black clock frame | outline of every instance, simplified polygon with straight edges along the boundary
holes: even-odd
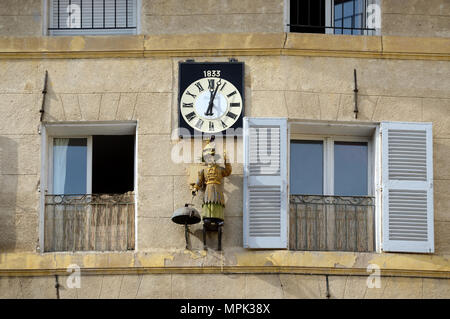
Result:
[[[178,98],[178,127],[187,129],[192,136],[197,135],[203,135],[207,136],[221,134],[219,133],[211,134],[197,130],[190,126],[184,119],[181,113],[181,99],[182,95],[189,85],[190,85],[195,81],[206,77],[203,72],[209,70],[220,70],[221,72],[220,77],[232,83],[238,90],[242,98],[242,111],[237,121],[232,126],[227,129],[231,128],[235,129],[243,127],[243,120],[245,108],[245,99],[244,95],[245,87],[244,83],[245,71],[245,66],[244,62],[235,61],[223,62],[206,62],[184,61],[180,61],[178,75],[179,73],[178,89],[179,87]],[[239,130],[234,134],[239,135]]]

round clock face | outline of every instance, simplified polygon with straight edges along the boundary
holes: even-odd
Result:
[[[215,133],[223,131],[230,127],[238,120],[242,113],[243,103],[241,95],[236,87],[230,82],[222,78],[205,77],[191,83],[183,93],[180,102],[181,114],[186,122],[195,129],[207,133]]]

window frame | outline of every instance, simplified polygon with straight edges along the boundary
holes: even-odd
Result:
[[[375,253],[389,252],[434,253],[434,222],[433,199],[433,156],[432,123],[426,122],[359,122],[349,121],[345,122],[317,120],[302,120],[298,119],[245,117],[243,123],[267,121],[278,121],[278,125],[285,131],[286,124],[282,125],[283,121],[287,121],[287,135],[282,136],[287,147],[280,149],[281,159],[287,169],[283,172],[282,185],[284,195],[280,198],[282,202],[288,201],[290,196],[287,181],[290,175],[290,141],[300,138],[306,140],[321,139],[325,136],[347,136],[349,141],[363,137],[371,144],[369,159],[373,160],[369,171],[373,171],[372,192],[368,194],[374,198],[375,212],[373,229],[375,238]],[[428,231],[425,243],[417,233],[417,224],[423,223],[410,223],[408,217],[411,205],[416,205],[421,213],[426,213],[426,219]],[[394,194],[394,211],[402,213],[402,209],[408,213],[404,216],[399,216],[411,226],[399,224],[406,229],[399,228],[398,221],[392,227],[390,218],[389,193],[392,189],[405,193],[405,195]],[[427,192],[426,203],[426,211],[423,211],[423,198],[417,203],[409,203],[409,199],[412,195],[407,192],[418,190],[422,193]],[[244,147],[244,205],[247,200],[245,195],[248,190],[245,179],[248,174],[248,159],[250,155],[248,147]],[[244,124],[244,132],[247,139],[244,139],[244,146],[252,142],[249,138],[249,127]],[[426,181],[418,172],[424,171],[422,167],[424,152],[426,156]],[[405,145],[409,145],[413,139],[409,152],[420,151],[419,155],[411,157],[412,153],[405,152]],[[391,228],[395,231],[400,231],[400,236],[396,233],[397,238],[384,237],[390,232]],[[419,168],[407,174],[402,174],[410,166]],[[403,233],[411,231],[411,239],[403,239]],[[280,215],[286,216],[290,211],[279,208]],[[252,248],[269,249],[273,247],[268,244]],[[417,158],[420,164],[410,164],[412,158]],[[249,217],[249,212],[244,209],[244,221]],[[394,171],[392,178],[390,176],[392,167]],[[248,225],[244,224],[244,234]],[[390,141],[391,133],[395,137]],[[393,217],[398,219],[398,214]],[[287,231],[290,232],[288,223]]]
[[[334,0],[325,0],[325,26],[332,26],[330,27],[324,27],[325,31],[324,35],[325,34],[330,34],[334,35],[334,4]],[[290,30],[291,27],[289,26],[290,22],[290,0],[284,0],[284,31],[288,33],[295,33]],[[366,7],[365,5],[364,12],[367,27],[367,7],[372,4],[376,4],[381,7],[381,0],[367,0]],[[362,35],[366,36],[375,35],[381,35],[381,29],[376,29],[375,31],[369,30],[364,30]],[[341,35],[340,33],[335,35]]]
[[[292,141],[304,141],[311,140],[323,142],[323,196],[335,196],[334,191],[334,142],[362,142],[367,143],[368,151],[368,161],[367,163],[368,171],[367,182],[368,180],[367,196],[374,196],[374,187],[373,182],[374,178],[373,173],[373,164],[374,160],[373,155],[373,143],[371,137],[363,136],[330,135],[311,135],[294,133],[290,135],[289,142],[289,148],[288,152],[290,161],[290,145]],[[290,178],[290,170],[288,177]],[[290,162],[288,167],[290,168]]]
[[[135,12],[136,16],[136,27],[132,33],[118,33],[100,29],[98,33],[93,32],[91,33],[87,33],[82,30],[73,34],[52,34],[52,30],[49,30],[52,20],[51,19],[51,0],[42,0],[42,7],[41,11],[43,19],[42,26],[42,32],[43,36],[97,36],[128,35],[128,36],[141,34],[141,22],[142,4],[142,0],[136,0],[136,8]]]
[[[304,120],[288,120],[288,130],[287,153],[286,159],[287,161],[287,181],[289,181],[290,175],[290,141],[300,138],[307,140],[318,140],[327,137],[336,136],[344,138],[348,141],[368,140],[368,172],[369,176],[368,181],[369,185],[368,190],[368,196],[374,197],[375,213],[375,253],[382,253],[382,193],[381,168],[382,155],[381,134],[381,122],[367,122],[361,123],[347,122]],[[305,132],[299,133],[297,132],[296,126]],[[289,200],[290,192],[289,186],[286,192]],[[372,171],[372,176],[369,175]],[[324,154],[324,160],[326,155]]]
[[[111,121],[109,122],[71,122],[41,123],[39,127],[39,133],[41,136],[41,162],[39,192],[40,192],[39,227],[39,242],[38,249],[40,253],[44,253],[44,237],[45,231],[44,227],[45,207],[45,195],[52,194],[48,191],[52,188],[53,178],[52,174],[53,170],[53,138],[75,138],[80,137],[82,138],[91,137],[90,148],[88,145],[88,156],[91,160],[87,164],[87,171],[91,173],[87,177],[87,184],[90,179],[90,188],[92,185],[92,135],[99,135],[120,135],[135,134],[134,163],[134,184],[135,218],[135,252],[138,248],[138,167],[139,163],[138,158],[138,121]]]
[[[86,166],[87,164],[86,171],[86,194],[92,194],[92,135],[85,135],[65,136],[55,135],[53,136],[48,136],[48,148],[47,152],[48,156],[46,160],[48,161],[48,169],[47,173],[48,179],[47,190],[47,194],[56,195],[58,194],[53,194],[53,184],[54,180],[53,171],[54,158],[53,154],[54,138],[87,138],[87,156],[86,161],[87,159]]]

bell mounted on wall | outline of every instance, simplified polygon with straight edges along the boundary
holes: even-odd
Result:
[[[193,204],[186,203],[184,207],[179,208],[175,210],[173,214],[171,219],[174,223],[186,226],[185,227],[185,231],[186,249],[189,249],[189,225],[197,224],[201,221],[201,217],[199,212],[193,207]]]

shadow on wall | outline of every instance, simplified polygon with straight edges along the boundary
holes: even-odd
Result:
[[[48,73],[47,86],[47,91],[45,99],[45,114],[44,112],[43,120],[47,122],[55,122],[60,121],[65,119],[63,108],[60,96],[56,93],[52,84],[52,78],[50,73]]]
[[[9,252],[14,250],[16,245],[16,218],[15,213],[18,179],[17,164],[18,160],[17,149],[17,142],[10,138],[4,136],[0,136],[0,263],[2,262],[1,257],[1,253]]]

